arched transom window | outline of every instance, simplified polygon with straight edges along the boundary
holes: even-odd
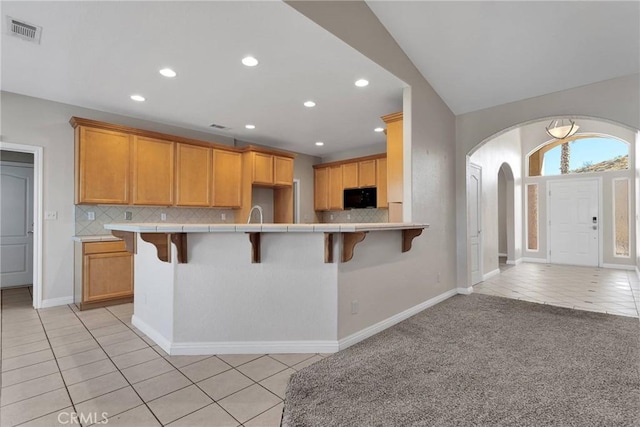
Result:
[[[564,140],[552,141],[530,154],[529,159],[529,176],[545,176],[625,170],[629,168],[629,144],[614,137],[602,136],[591,136],[579,135]]]

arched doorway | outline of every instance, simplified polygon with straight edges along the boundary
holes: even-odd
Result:
[[[498,172],[498,255],[499,259],[504,258],[504,264],[511,265],[516,264],[515,241],[516,234],[515,229],[515,194],[514,175],[512,170],[508,163],[503,163]],[[499,263],[500,268],[503,269],[501,260]]]

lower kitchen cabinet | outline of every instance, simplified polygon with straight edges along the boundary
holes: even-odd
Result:
[[[133,301],[134,267],[133,255],[126,250],[124,241],[100,241],[98,242],[76,242],[75,251],[75,266],[74,301],[81,310],[115,304],[120,304]]]

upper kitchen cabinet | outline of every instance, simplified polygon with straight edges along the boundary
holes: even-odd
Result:
[[[75,190],[75,204],[130,204],[130,161],[131,139],[130,135],[126,133],[83,126],[78,125],[72,121],[75,128]]]
[[[226,207],[237,208],[241,206],[242,201],[241,197],[242,185],[242,157],[241,153],[217,149],[213,149],[213,206],[218,207]]]
[[[314,210],[319,211],[329,210],[329,167],[322,167],[320,168],[314,168]]]
[[[251,183],[255,185],[271,187],[276,186],[293,186],[293,158],[279,155],[272,154],[265,152],[252,150],[248,152],[246,157],[251,171]]]
[[[388,208],[387,189],[387,158],[380,158],[375,160],[376,164],[377,204],[377,208]]]
[[[377,182],[376,175],[376,169],[377,159],[371,159],[358,162],[358,187],[371,187],[376,186]]]
[[[342,166],[338,165],[334,165],[329,167],[329,210],[343,210],[343,194],[344,188],[343,179]]]
[[[359,186],[358,181],[358,162],[352,162],[350,163],[346,163],[342,165],[342,185],[344,189],[352,188],[356,188]]]
[[[174,181],[174,142],[139,136],[134,136],[132,162],[133,160],[133,203],[137,205],[161,205],[168,206],[174,203],[173,185]]]
[[[253,166],[252,169],[252,183],[258,185],[265,185],[269,186],[274,184],[274,162],[273,155],[257,152],[252,152],[248,155]]]
[[[206,207],[211,205],[212,185],[212,173],[211,148],[191,145],[188,144],[176,143],[176,205],[181,206],[193,206]]]
[[[403,222],[403,210],[402,206],[403,200],[403,112],[399,112],[381,117],[387,126],[387,190],[389,217],[390,222]]]
[[[279,186],[289,186],[293,185],[293,180],[294,162],[293,158],[286,157],[280,156],[274,156],[274,185]]]

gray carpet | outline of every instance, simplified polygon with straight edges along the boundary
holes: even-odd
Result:
[[[287,389],[282,425],[290,427],[321,426],[591,426],[640,426],[640,324],[639,319],[573,310],[483,295],[455,296],[369,339],[316,363],[292,376]]]

